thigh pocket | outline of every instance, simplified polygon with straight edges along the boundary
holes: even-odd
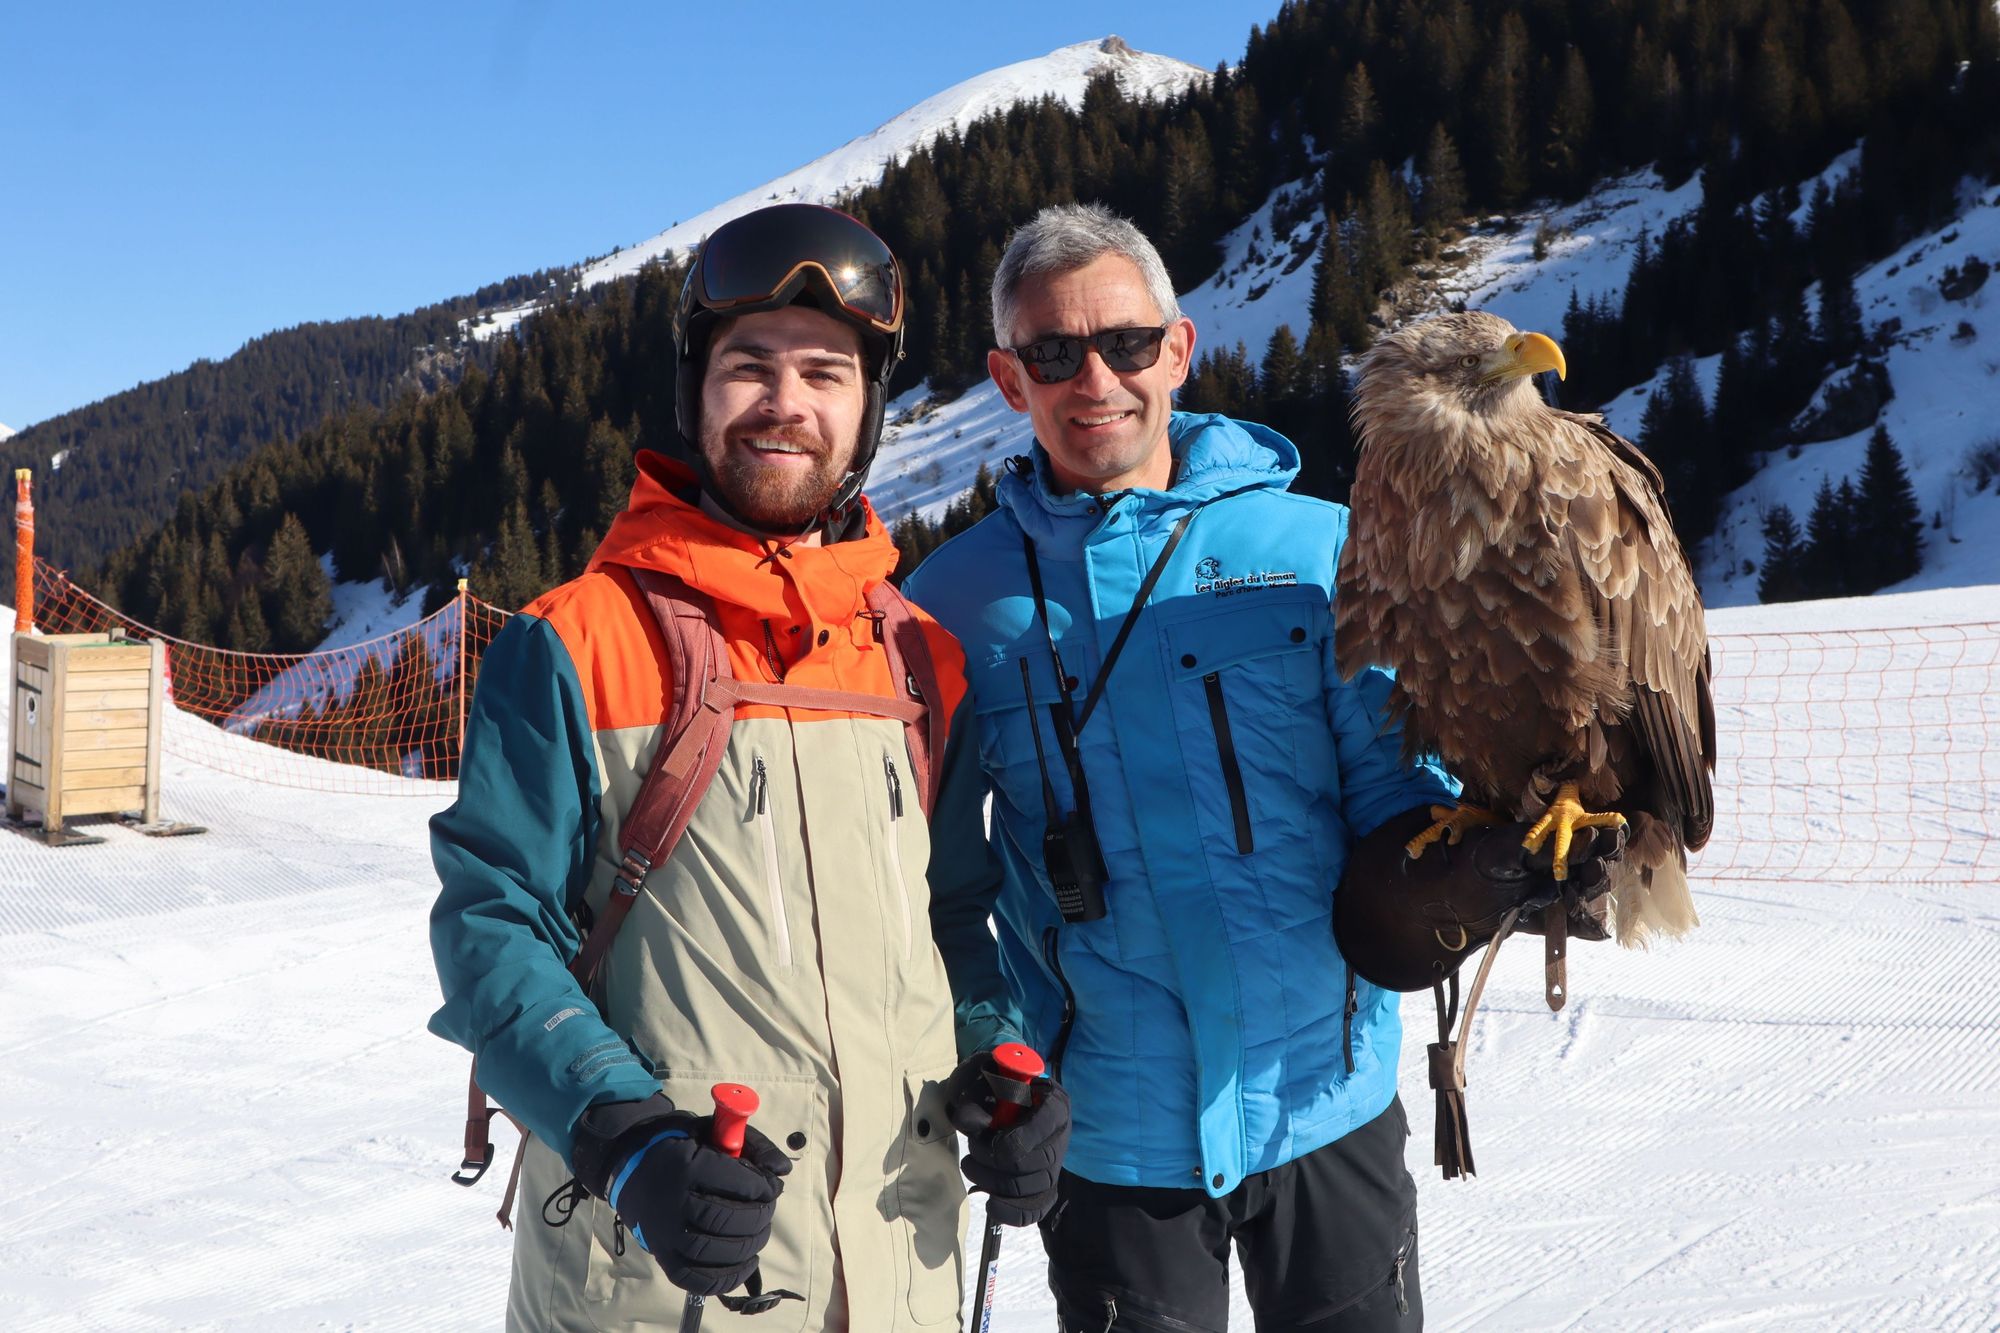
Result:
[[[700,1113],[712,1111],[711,1087],[718,1082],[743,1082],[758,1092],[761,1107],[750,1123],[784,1151],[793,1163],[777,1202],[770,1240],[758,1258],[765,1289],[786,1288],[806,1297],[804,1301],[783,1301],[756,1319],[762,1333],[800,1333],[826,1300],[826,1293],[815,1290],[823,1269],[830,1273],[830,1256],[824,1252],[833,1228],[825,1168],[828,1119],[824,1093],[816,1079],[802,1075],[759,1075],[733,1071],[688,1071],[661,1076],[662,1089],[678,1108]],[[591,1253],[585,1291],[586,1306],[598,1327],[654,1323],[678,1328],[686,1294],[669,1282],[655,1260],[616,1224],[610,1204],[591,1198],[578,1205],[575,1222],[589,1221]],[[715,1312],[718,1324],[725,1318],[718,1306]]]
[[[956,1321],[962,1292],[961,1245],[965,1218],[963,1181],[958,1167],[958,1140],[947,1119],[942,1083],[952,1070],[948,1067],[925,1074],[906,1077],[906,1120],[903,1159],[897,1173],[895,1193],[908,1256],[907,1297],[911,1319],[920,1327]]]

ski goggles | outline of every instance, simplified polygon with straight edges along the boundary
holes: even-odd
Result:
[[[1132,372],[1148,369],[1157,362],[1170,324],[1154,327],[1146,326],[1111,329],[1088,335],[1049,337],[1008,349],[1021,363],[1029,378],[1039,385],[1050,385],[1068,381],[1083,370],[1086,347],[1095,348],[1107,367],[1116,372]]]
[[[760,210],[731,221],[712,234],[701,248],[694,280],[698,305],[715,312],[774,302],[802,279],[822,284],[850,317],[883,333],[896,333],[904,321],[904,291],[897,263],[885,243],[864,225],[843,213],[819,206],[801,205]]]

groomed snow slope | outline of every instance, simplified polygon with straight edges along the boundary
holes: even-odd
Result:
[[[493,1223],[499,1179],[464,1192],[444,1179],[459,1154],[464,1058],[422,1027],[438,998],[424,933],[433,887],[423,825],[446,798],[337,798],[168,764],[165,813],[211,827],[199,837],[157,842],[113,826],[103,846],[56,849],[0,832],[0,1329],[17,1330],[486,1330],[499,1326],[508,1240]],[[1421,1063],[1432,1017],[1421,995],[1407,1002],[1403,1085],[1415,1135],[1408,1155],[1422,1192],[1422,1283],[1431,1329],[1989,1329],[2000,1325],[2000,1011],[2000,920],[1994,884],[1909,887],[1733,882],[1696,887],[1705,925],[1689,941],[1641,955],[1585,945],[1572,957],[1572,1004],[1557,1016],[1541,1005],[1539,950],[1516,944],[1501,955],[1470,1053],[1470,1115],[1480,1177],[1445,1185],[1428,1166],[1432,1116]],[[2000,618],[2000,587],[1915,597],[1718,612],[1716,632]],[[1013,1235],[1006,1250],[998,1329],[1020,1333],[1053,1326],[1034,1237]],[[1235,1328],[1250,1327],[1238,1292]]]

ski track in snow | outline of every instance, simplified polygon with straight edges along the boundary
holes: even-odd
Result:
[[[499,1324],[509,1240],[493,1222],[502,1171],[466,1192],[445,1180],[459,1153],[465,1057],[423,1029],[438,996],[425,936],[432,879],[424,823],[445,798],[340,796],[289,790],[178,764],[169,772],[165,816],[210,825],[209,834],[163,842],[99,823],[103,846],[54,849],[0,833],[0,1326],[9,1330],[484,1330]],[[1409,997],[1401,1073],[1421,1198],[1422,1286],[1431,1329],[1992,1329],[2000,1325],[2000,1068],[1992,984],[2000,975],[2000,915],[1992,885],[1701,884],[1695,881],[1704,924],[1690,940],[1638,954],[1596,944],[1573,950],[1569,1008],[1548,1013],[1533,939],[1503,949],[1471,1039],[1468,1104],[1479,1177],[1446,1184],[1428,1164],[1434,1117],[1422,1066],[1434,1019],[1425,996]],[[1941,618],[1954,599],[1935,595],[1721,613],[1730,632]],[[995,1327],[1017,1333],[1054,1324],[1037,1236],[1008,1234]],[[1250,1327],[1239,1285],[1233,1327]]]

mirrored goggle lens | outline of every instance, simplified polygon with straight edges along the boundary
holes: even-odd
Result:
[[[771,299],[801,272],[816,270],[846,310],[886,333],[899,329],[903,318],[903,292],[894,258],[880,239],[856,221],[836,211],[815,207],[769,209],[735,220],[713,235],[701,250],[700,290],[703,305],[715,311]]]
[[[1115,371],[1128,372],[1148,369],[1157,362],[1168,326],[1112,329],[1086,336],[1061,336],[1039,340],[1013,350],[1032,380],[1039,384],[1056,384],[1072,378],[1082,370],[1086,344],[1095,348],[1108,367]]]

